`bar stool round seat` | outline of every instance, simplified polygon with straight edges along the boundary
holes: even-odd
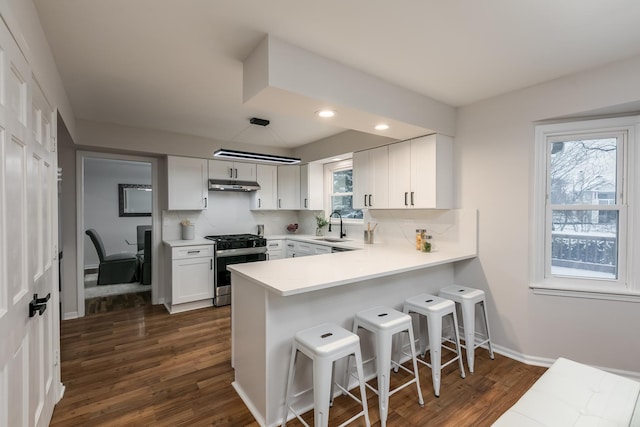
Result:
[[[378,385],[377,389],[368,384],[365,385],[378,395],[381,426],[384,427],[388,416],[389,398],[398,391],[412,384],[416,384],[419,405],[424,407],[424,401],[421,393],[411,316],[388,307],[379,306],[357,312],[354,318],[353,333],[357,334],[359,329],[362,328],[374,334],[375,356],[363,362],[363,364],[371,362],[375,359]],[[392,360],[393,343],[394,335],[405,332],[409,334],[413,372],[406,368],[397,361]],[[390,391],[390,372],[393,365],[394,370],[401,369],[413,375],[412,379]],[[350,357],[347,366],[347,386],[351,376]]]
[[[461,348],[458,333],[458,325],[455,307],[453,301],[425,293],[405,299],[403,310],[407,314],[414,313],[419,315],[420,335],[420,354],[426,354],[426,329],[428,330],[428,347],[430,354],[431,364],[418,358],[417,361],[431,368],[432,378],[435,396],[439,397],[440,392],[441,374],[441,369],[458,360],[461,377],[465,379],[465,372],[462,360]],[[443,319],[451,315],[453,322],[453,341],[455,348],[444,346],[445,348],[454,352],[455,356],[446,362],[442,364],[443,330]],[[426,328],[424,326],[424,320],[426,317]]]
[[[491,344],[489,326],[485,302],[485,293],[481,290],[457,285],[453,285],[440,289],[439,296],[453,301],[460,307],[462,315],[461,330],[464,337],[464,342],[463,347],[466,349],[467,361],[470,373],[474,372],[475,349],[487,343],[490,358],[494,360],[494,355]],[[476,308],[479,303],[484,320],[486,335],[477,337],[475,325],[476,321]]]
[[[298,420],[308,427],[308,425],[292,407],[290,400],[310,391],[311,389],[304,390],[294,394],[292,392],[297,355],[301,353],[310,358],[313,364],[314,427],[328,426],[329,408],[333,398],[333,388],[334,384],[346,394],[361,404],[362,410],[339,426],[344,426],[364,415],[366,425],[370,426],[367,404],[359,337],[345,329],[333,324],[326,323],[297,332],[294,337],[286,391],[282,426],[285,427],[289,413],[293,412]],[[334,362],[350,355],[355,357],[360,389],[360,400],[339,384],[334,383]]]

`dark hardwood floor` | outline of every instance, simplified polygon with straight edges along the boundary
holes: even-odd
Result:
[[[164,307],[145,304],[108,313],[98,313],[84,318],[64,321],[61,325],[61,357],[62,380],[66,388],[64,397],[55,408],[51,426],[118,426],[122,425],[149,426],[258,426],[232,387],[233,373],[230,363],[230,307],[208,308],[169,316]],[[414,386],[407,387],[391,397],[388,426],[489,426],[523,394],[546,369],[526,365],[499,355],[491,361],[485,350],[476,350],[476,373],[463,380],[453,365],[443,372],[440,398],[434,398],[428,367],[420,366],[422,392],[425,399],[425,408],[419,408]],[[330,412],[332,426],[347,419],[356,412],[357,406],[350,398],[343,396],[337,398]],[[376,396],[369,391],[368,400],[372,425],[380,425]],[[405,374],[401,372],[392,378],[399,382]],[[308,412],[304,418],[312,424],[312,413]],[[302,425],[296,420],[286,424],[293,427]]]

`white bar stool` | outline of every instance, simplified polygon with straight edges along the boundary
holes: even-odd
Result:
[[[458,325],[454,301],[427,294],[421,294],[405,300],[403,311],[406,313],[414,313],[426,317],[428,333],[429,348],[431,360],[431,364],[419,359],[418,362],[430,367],[432,372],[432,378],[435,396],[439,398],[441,377],[441,369],[458,360],[461,376],[465,379],[465,373],[462,359],[461,348],[458,333]],[[444,347],[456,353],[455,357],[443,364],[441,360],[441,349],[443,345],[442,333],[443,325],[443,317],[452,315],[454,326],[454,337],[456,348]],[[425,332],[422,320],[420,323],[420,331],[421,353],[426,354],[425,343]]]
[[[468,367],[470,372],[474,373],[474,355],[475,349],[487,343],[490,358],[494,360],[494,355],[491,344],[489,326],[485,303],[485,294],[482,290],[461,286],[453,285],[440,289],[439,296],[451,300],[460,305],[462,314],[462,329],[464,337],[464,342],[463,346],[466,350]],[[481,338],[476,343],[475,322],[476,305],[480,304],[485,324],[486,336]]]
[[[370,426],[367,404],[359,337],[345,329],[333,324],[326,323],[297,332],[294,338],[285,399],[282,427],[286,427],[286,423],[290,410],[306,427],[310,427],[291,406],[290,399],[297,397],[311,390],[311,388],[292,395],[292,387],[295,371],[295,362],[299,351],[312,360],[313,364],[314,425],[327,427],[330,403],[333,398],[334,361],[354,354],[356,361],[356,365],[360,387],[360,400],[340,385],[336,384],[342,391],[362,405],[363,410],[339,426],[343,427],[361,416],[365,418],[366,426]]]
[[[398,391],[414,383],[416,384],[419,406],[425,406],[420,387],[414,339],[411,319],[409,315],[387,307],[379,306],[357,312],[354,318],[353,333],[357,333],[360,327],[374,334],[375,340],[375,356],[363,362],[365,364],[376,359],[378,390],[367,383],[366,386],[378,395],[381,426],[385,427],[388,414],[389,397]],[[411,354],[413,365],[413,372],[392,359],[392,344],[394,335],[406,331],[409,335],[411,347]],[[398,367],[408,373],[413,374],[414,378],[390,391],[390,382],[389,378],[392,365],[397,372]],[[346,386],[348,386],[351,375],[350,357],[347,364]]]

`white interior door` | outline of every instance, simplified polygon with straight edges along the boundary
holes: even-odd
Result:
[[[0,338],[0,426],[35,426],[48,425],[60,391],[59,367],[56,361],[59,347],[59,315],[57,283],[57,215],[57,167],[55,151],[55,114],[33,77],[29,66],[4,23],[0,23]],[[49,295],[50,300],[39,302],[39,309],[30,317],[30,303],[36,295],[44,299]]]

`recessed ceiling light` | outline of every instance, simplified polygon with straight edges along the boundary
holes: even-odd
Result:
[[[387,130],[389,127],[389,125],[385,124],[379,124],[375,126],[375,130]]]
[[[342,159],[338,157],[334,158],[332,158],[331,161],[341,161]]]
[[[326,109],[327,110],[321,110],[316,112],[316,113],[319,117],[326,118],[330,118],[335,116],[335,111]]]

